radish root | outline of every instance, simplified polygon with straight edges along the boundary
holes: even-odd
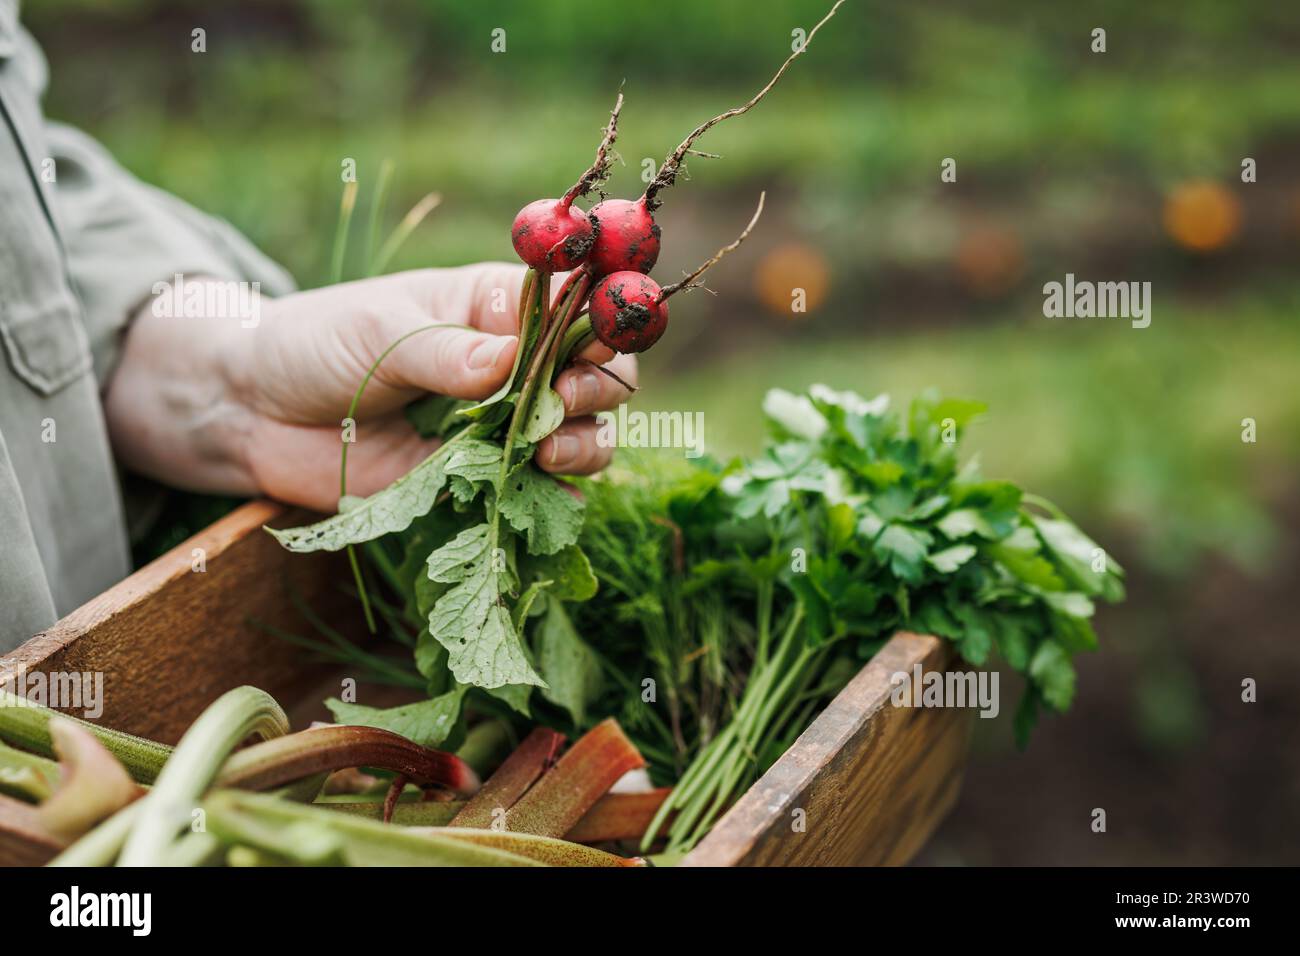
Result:
[[[701,286],[696,280],[706,271],[743,243],[753,230],[763,211],[766,192],[762,192],[756,209],[749,223],[735,240],[721,249],[680,281],[663,287],[657,299],[661,303],[673,294]]]
[[[837,0],[833,7],[811,30],[802,45],[787,58],[772,78],[756,95],[743,105],[729,110],[710,119],[693,130],[666,159],[655,177],[646,190],[645,197],[652,210],[658,208],[657,192],[675,183],[685,156],[692,151],[693,143],[707,131],[724,120],[743,114],[755,106],[771,91],[794,61],[806,51],[820,28],[832,18],[845,0]]]
[[[603,137],[599,145],[592,165],[564,195],[560,201],[566,206],[578,198],[585,196],[604,182],[608,177],[616,155],[612,149],[617,137],[617,122],[625,99],[620,89],[609,122],[603,130]]]

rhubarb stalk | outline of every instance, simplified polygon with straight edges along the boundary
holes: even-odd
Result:
[[[139,822],[128,838],[121,854],[120,864],[126,866],[156,865],[183,826],[190,821],[199,801],[234,748],[253,734],[268,739],[288,732],[288,719],[276,701],[263,691],[246,686],[229,691],[206,709],[185,734],[160,774],[154,787],[140,803],[143,808]]]
[[[607,718],[583,736],[505,814],[504,826],[507,830],[560,838],[569,832],[596,802],[627,772],[645,766],[645,761],[614,719]]]
[[[53,716],[61,716],[85,728],[103,744],[123,765],[137,783],[151,784],[171,754],[171,748],[150,740],[99,727],[91,723],[33,703],[8,691],[0,690],[0,740],[45,757],[54,757],[54,752],[48,724]]]
[[[142,795],[145,790],[132,781],[125,769],[91,733],[65,717],[56,717],[49,725],[54,747],[61,759],[59,787],[40,807],[38,812],[42,822],[52,833],[69,840],[77,838]]]
[[[563,735],[544,727],[537,727],[502,764],[481,789],[450,822],[449,826],[484,828],[491,826],[498,816],[510,810],[532,785],[553,765],[565,739]]]
[[[670,792],[670,788],[659,788],[650,791],[634,793],[606,793],[592,807],[564,837],[568,842],[587,844],[638,839],[644,834],[659,807]],[[447,827],[466,804],[459,802],[413,802],[400,802],[395,806],[391,821],[393,825],[409,827]],[[317,801],[316,806],[345,814],[377,820],[382,818],[384,804],[374,799],[350,799],[328,798]]]
[[[474,770],[455,755],[423,747],[387,730],[365,726],[327,725],[313,728],[265,741],[233,754],[222,768],[215,785],[253,790],[268,790],[318,773],[363,766],[402,774],[418,786],[439,786],[460,794],[473,794],[480,784]]]
[[[336,863],[358,866],[535,866],[540,864],[530,857],[437,834],[426,834],[407,828],[292,803],[268,795],[239,791],[216,791],[203,801],[210,830],[228,842],[245,845],[299,862]]]

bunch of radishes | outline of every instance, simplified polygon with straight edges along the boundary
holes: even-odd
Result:
[[[659,258],[660,232],[645,196],[638,200],[607,199],[585,213],[573,205],[573,191],[560,198],[537,200],[524,207],[513,222],[512,237],[515,250],[525,263],[539,272],[565,271],[585,267],[600,279],[592,289],[589,307],[593,331],[600,341],[615,351],[626,353],[646,351],[658,340],[667,327],[667,293],[647,275]]]
[[[748,111],[773,88],[789,66],[807,47],[819,28],[834,15],[842,0],[820,21],[762,90],[746,104],[720,114],[697,127],[667,158],[642,196],[637,200],[605,199],[585,212],[573,204],[607,178],[623,98],[620,93],[592,167],[560,198],[535,200],[521,208],[512,225],[512,242],[517,255],[536,273],[544,275],[571,270],[585,274],[580,286],[589,289],[588,310],[592,332],[599,341],[619,353],[643,352],[655,344],[667,328],[668,316],[667,298],[694,285],[701,274],[746,239],[762,210],[762,197],[753,219],[739,237],[682,280],[662,287],[648,275],[660,256],[661,231],[653,216],[660,203],[658,192],[674,184],[683,162],[700,136],[721,121]],[[572,275],[565,289],[574,288]]]
[[[593,165],[561,198],[536,200],[519,211],[512,228],[513,246],[522,260],[538,273],[579,270],[596,284],[589,286],[588,310],[593,334],[605,345],[620,353],[642,352],[651,347],[666,330],[668,313],[667,298],[685,285],[663,288],[647,275],[658,259],[661,233],[652,213],[656,204],[651,188],[638,200],[606,199],[585,212],[574,205],[575,200],[604,180],[611,164],[610,149],[617,134],[617,122],[623,99],[620,94]]]

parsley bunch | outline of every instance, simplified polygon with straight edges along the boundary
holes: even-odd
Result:
[[[754,460],[699,466],[664,477],[641,461],[636,474],[588,482],[589,514],[582,539],[602,590],[574,613],[580,630],[602,653],[617,640],[625,670],[653,674],[666,693],[667,729],[623,706],[624,719],[659,752],[676,749],[675,788],[650,833],[672,813],[668,849],[687,850],[806,726],[810,718],[896,630],[905,629],[946,637],[973,666],[989,664],[995,654],[1027,680],[1015,720],[1016,736],[1024,743],[1041,709],[1067,710],[1074,692],[1073,654],[1094,649],[1093,601],[1123,598],[1122,570],[1051,503],[1025,494],[1012,482],[983,479],[974,464],[960,465],[957,444],[968,423],[985,409],[980,403],[921,395],[900,415],[884,395],[872,400],[815,385],[806,396],[773,390],[763,403],[771,440]],[[641,646],[613,626],[615,622],[640,628]]]

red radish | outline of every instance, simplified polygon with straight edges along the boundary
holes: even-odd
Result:
[[[738,237],[680,280],[663,287],[642,273],[628,270],[615,272],[602,278],[591,291],[589,311],[592,330],[597,338],[608,347],[622,353],[641,352],[653,346],[666,330],[668,315],[667,299],[679,292],[699,287],[698,279],[710,268],[741,245],[752,231],[763,211],[766,193],[761,193],[754,215]]]
[[[592,328],[597,338],[608,347],[622,353],[642,352],[654,345],[666,329],[668,316],[667,304],[662,301],[662,290],[656,282],[640,272],[625,270],[608,275],[597,284],[592,292],[589,306]]]
[[[540,272],[550,273],[575,269],[586,257],[599,230],[598,221],[592,216],[572,206],[572,195],[558,199],[546,199],[534,201],[521,209],[512,225],[512,242],[517,253],[528,266]]]
[[[649,273],[656,263],[660,249],[660,228],[655,222],[645,196],[638,200],[609,199],[593,207],[590,214],[599,223],[599,230],[590,250],[588,261],[596,274],[608,275],[621,271]]]

